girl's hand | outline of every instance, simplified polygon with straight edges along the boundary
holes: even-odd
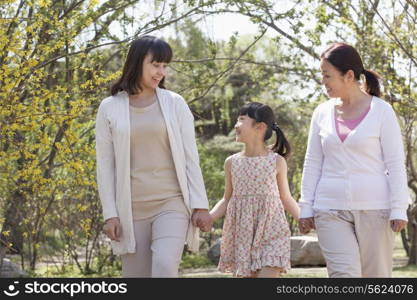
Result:
[[[215,220],[212,215],[213,214],[209,213],[209,220],[205,225],[201,226],[200,225],[200,229],[204,232],[210,232],[212,227]]]
[[[391,228],[393,231],[394,232],[399,232],[405,228],[408,222],[404,220],[396,219],[390,221]]]
[[[120,220],[118,217],[114,217],[106,220],[104,225],[103,228],[104,233],[108,236],[111,240],[119,242],[120,241],[119,239],[121,235],[121,229]]]
[[[204,232],[210,232],[213,224],[213,221],[212,218],[210,222],[203,225],[199,226],[200,230]]]
[[[310,232],[310,230],[315,229],[314,218],[315,217],[310,217],[308,218],[300,218],[299,221],[299,229],[302,234],[306,234]]]
[[[198,226],[203,232],[206,232],[210,230],[213,223],[213,220],[209,213],[207,209],[194,209],[192,217],[192,222],[194,226]]]

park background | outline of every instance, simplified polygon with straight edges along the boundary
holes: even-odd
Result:
[[[103,223],[95,176],[95,118],[100,101],[108,96],[111,83],[119,77],[130,42],[141,35],[149,34],[164,38],[174,49],[174,61],[170,64],[166,87],[184,96],[194,114],[202,170],[211,207],[223,196],[223,162],[226,157],[240,150],[242,145],[235,143],[233,130],[238,108],[248,101],[260,101],[268,104],[274,109],[278,123],[292,144],[293,154],[288,162],[290,188],[295,199],[299,199],[301,176],[309,125],[313,109],[328,98],[320,86],[319,55],[333,41],[345,41],[356,47],[362,56],[365,68],[375,70],[383,76],[383,98],[395,108],[402,129],[411,202],[408,212],[409,226],[396,236],[394,277],[417,277],[417,88],[417,4],[416,0],[275,0],[226,1],[126,0],[0,0],[0,267],[7,260],[19,265],[29,277],[97,277],[120,276],[120,259],[112,254],[108,240],[102,234]],[[222,221],[218,221],[212,232],[202,234],[200,254],[184,252],[181,268],[182,274],[193,274],[192,269],[216,269],[205,253],[221,234]],[[294,268],[286,277],[327,276],[322,267],[316,271],[298,272]],[[295,222],[289,217],[292,235],[299,235]]]

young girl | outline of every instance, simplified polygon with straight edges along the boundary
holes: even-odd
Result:
[[[276,277],[290,269],[290,232],[284,211],[284,207],[297,221],[299,217],[299,208],[296,202],[292,197],[288,186],[286,157],[290,154],[290,146],[282,131],[274,121],[274,114],[270,107],[261,103],[253,102],[242,107],[235,127],[236,133],[236,140],[245,144],[244,150],[227,158],[224,165],[225,173],[225,190],[223,199],[209,212],[214,221],[226,214],[221,243],[221,255],[218,269],[223,272],[233,272],[235,277]],[[274,130],[278,139],[271,150],[265,143],[272,135]]]

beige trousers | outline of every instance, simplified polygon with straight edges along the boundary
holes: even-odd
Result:
[[[392,263],[394,234],[390,227],[389,214],[390,210],[316,210],[314,215],[316,229],[320,246],[327,264],[328,273],[330,278],[341,277],[391,277],[392,273]]]
[[[183,213],[174,211],[167,211],[150,218],[134,221],[134,228],[136,243],[136,252],[127,254],[121,256],[123,277],[178,277],[178,270],[185,242],[188,225],[190,220],[189,216]]]

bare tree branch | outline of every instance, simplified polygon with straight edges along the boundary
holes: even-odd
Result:
[[[188,102],[190,104],[203,98],[204,98],[211,89],[225,74],[234,68],[234,67],[241,58],[263,37],[266,32],[266,30],[264,30],[251,44],[247,47],[231,65],[218,75],[208,88],[207,88],[203,94],[193,99]]]
[[[297,47],[316,59],[319,59],[319,55],[311,48],[305,46],[295,37],[287,33],[276,25],[274,21],[268,21],[262,18],[262,15],[255,15],[248,11],[246,12],[239,11],[227,9],[219,9],[221,10],[216,10],[217,13],[231,13],[244,15],[258,20],[261,23],[273,29],[296,45]],[[206,13],[214,13],[211,11],[203,11]]]
[[[120,41],[114,41],[88,47],[84,49],[66,54],[62,54],[55,57],[34,67],[33,71],[34,70],[42,68],[54,61],[70,56],[72,56],[106,46],[122,44],[126,43],[132,40],[138,36],[138,35],[145,34],[155,31],[168,26],[181,20],[189,16],[198,11],[198,7],[192,9],[186,13],[182,15],[163,24],[157,25],[155,27],[145,30],[146,26],[156,23],[152,21],[148,23],[144,27],[140,29],[132,36]]]
[[[387,24],[385,20],[381,15],[378,10],[374,5],[371,0],[368,0],[376,14],[378,15],[384,25],[388,30],[389,31],[391,36],[395,41],[400,48],[404,51],[413,63],[416,67],[417,66],[417,62],[413,54],[409,52],[399,40],[396,35],[392,30],[390,26]]]
[[[193,60],[174,60],[173,63],[203,63],[213,61],[235,61],[239,59],[239,62],[244,62],[242,63],[257,65],[274,67],[279,73],[283,73],[288,72],[299,75],[305,76],[305,73],[302,73],[302,71],[306,71],[310,72],[311,77],[316,83],[320,84],[320,79],[314,74],[315,70],[309,69],[305,70],[301,70],[293,67],[286,67],[273,62],[261,62],[248,59],[231,58],[223,57],[221,58],[208,58]],[[185,73],[173,68],[176,71],[183,74],[189,76]]]

